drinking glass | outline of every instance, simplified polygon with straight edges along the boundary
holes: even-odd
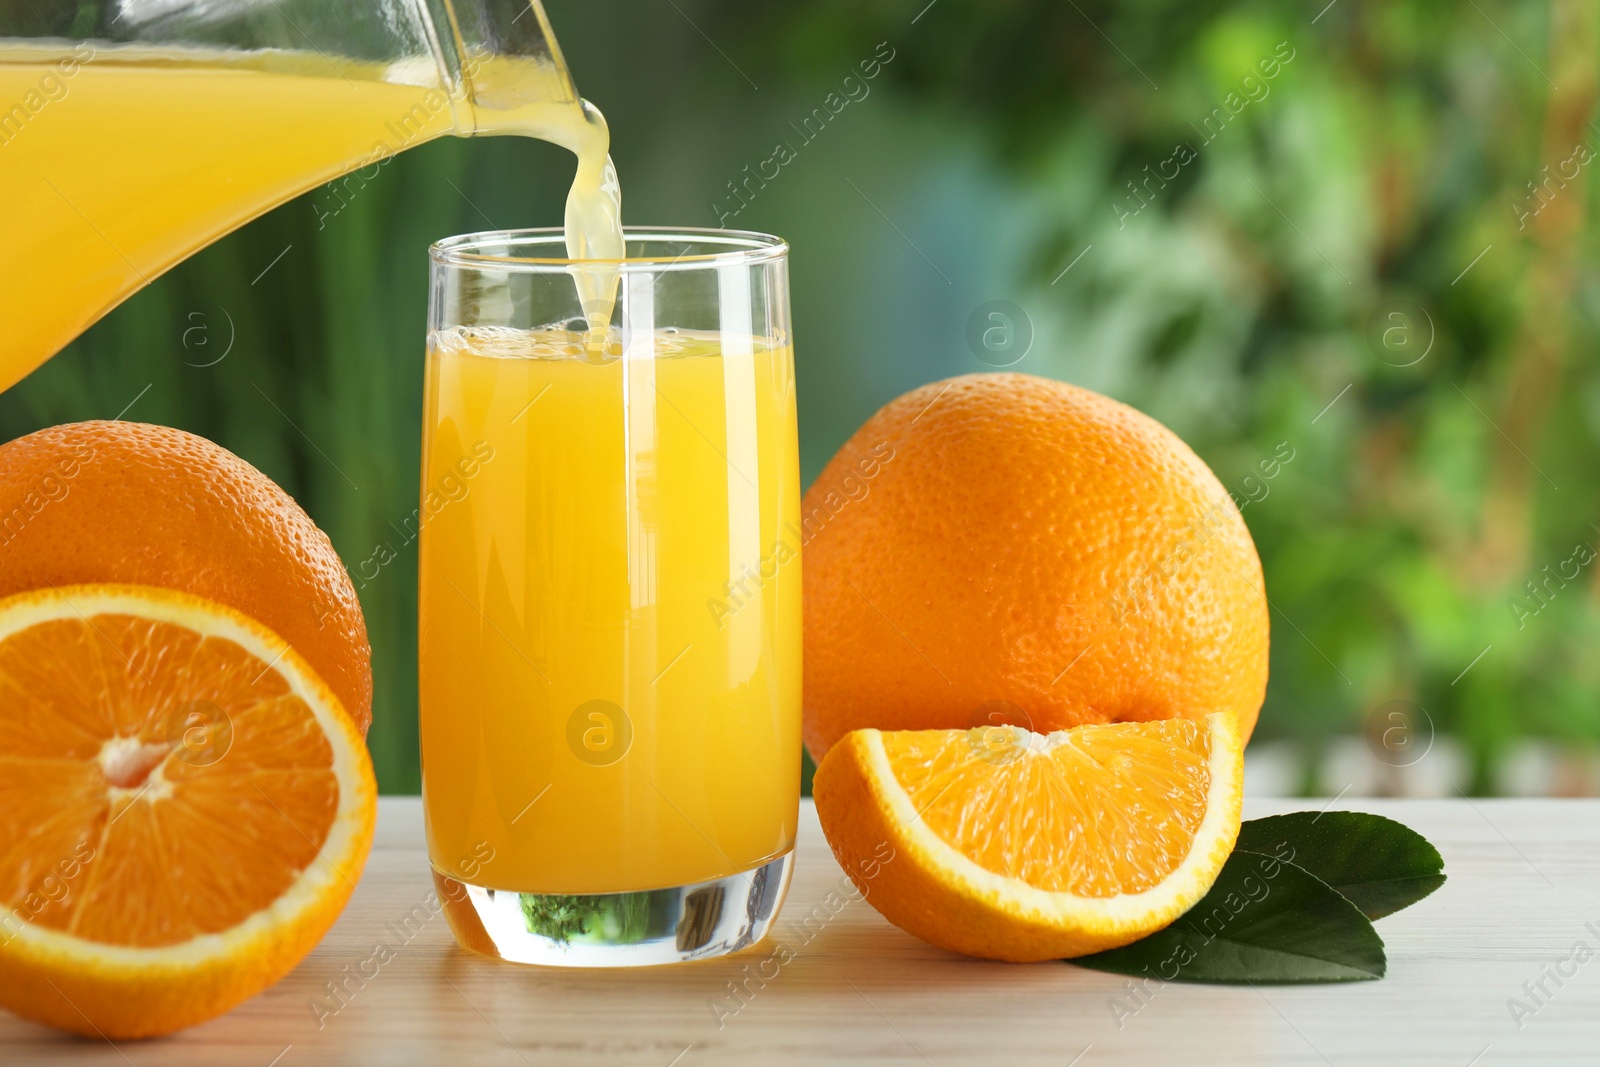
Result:
[[[799,806],[801,617],[798,456],[785,242],[737,230],[627,231],[625,260],[566,260],[561,229],[483,233],[450,238],[432,246],[419,568],[419,657],[423,786],[431,865],[442,905],[460,945],[509,960],[559,966],[631,966],[719,956],[756,942],[766,934],[787,889]],[[585,319],[580,291],[615,294],[609,326]]]

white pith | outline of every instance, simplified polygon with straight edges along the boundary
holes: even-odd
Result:
[[[113,783],[113,788],[123,788],[120,784],[122,779],[129,777],[134,767],[149,762],[153,750],[159,751],[162,755],[146,773],[137,779],[141,782],[159,775],[161,767],[174,746],[142,744],[136,737],[118,736],[106,740],[98,756],[98,761],[107,780]],[[137,782],[130,782],[126,788],[135,789],[139,787]]]
[[[1070,731],[1060,730],[1045,734],[1038,733],[1019,726],[987,726],[974,728],[979,734],[986,735],[979,739],[986,743],[990,737],[994,737],[993,731],[1001,731],[1009,735],[1008,743],[1002,751],[1040,755],[1046,755],[1069,740]]]
[[[867,774],[911,846],[961,883],[966,895],[993,902],[1004,899],[1007,911],[1057,927],[1090,926],[1098,928],[1143,927],[1151,915],[1181,913],[1208,889],[1238,830],[1242,765],[1233,716],[1219,713],[1205,719],[1210,734],[1209,783],[1205,813],[1183,860],[1160,883],[1141,892],[1098,897],[1040,889],[1020,880],[987,870],[940,838],[921,818],[909,795],[894,774],[878,730],[863,730]],[[1017,728],[1019,756],[1036,757],[1070,740],[1070,730],[1041,735]]]
[[[147,972],[152,968],[193,968],[210,960],[234,956],[244,947],[292,923],[323,899],[334,884],[357,877],[364,826],[362,812],[376,792],[362,741],[329,690],[282,639],[251,619],[220,605],[169,590],[127,586],[66,587],[21,594],[0,602],[0,642],[20,631],[47,621],[91,619],[101,614],[123,614],[175,624],[204,635],[233,641],[279,674],[311,710],[333,751],[332,769],[338,786],[338,807],[320,853],[278,899],[228,930],[165,946],[141,948],[105,944],[30,923],[22,913],[0,905],[0,958],[19,951],[35,958],[53,957],[77,959],[101,969]],[[156,803],[173,792],[158,763],[145,782],[150,788],[110,788],[113,801],[125,795],[140,803]],[[121,758],[116,738],[101,753],[102,762]]]

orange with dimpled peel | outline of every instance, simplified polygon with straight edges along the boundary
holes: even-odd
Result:
[[[991,372],[931,383],[889,402],[851,436],[804,496],[804,739],[817,761],[851,729],[959,729],[1002,722],[1046,733],[1086,724],[1204,717],[1221,710],[1235,714],[1247,741],[1264,697],[1268,665],[1268,612],[1259,557],[1237,507],[1208,467],[1170,429],[1130,407],[1082,388],[1025,374]]]
[[[128,583],[175,589],[221,603],[256,619],[289,642],[330,687],[363,735],[371,722],[372,678],[368,637],[356,590],[330,540],[284,490],[246,461],[209,440],[175,428],[115,420],[56,425],[0,445],[0,596],[41,588],[90,583]]]

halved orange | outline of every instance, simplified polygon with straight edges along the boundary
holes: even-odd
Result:
[[[230,608],[186,594],[141,586],[91,585],[33,591],[0,600],[0,1006],[50,1025],[110,1039],[163,1034],[217,1016],[281,978],[322,938],[350,896],[371,844],[377,790],[362,738],[327,686],[279,636]]]
[[[874,907],[894,924],[936,945],[971,955],[1021,962],[1072,957],[1129,943],[1172,922],[1207,892],[1232,849],[1240,826],[1243,745],[1235,716],[1220,712],[1200,721],[1182,719],[1084,726],[1043,735],[1007,725],[972,730],[852,731],[828,752],[815,774],[814,797],[820,821],[839,862]]]

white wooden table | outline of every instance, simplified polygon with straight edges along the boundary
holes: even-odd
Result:
[[[580,1063],[689,1067],[707,1064],[1017,1064],[1090,1067],[1139,1064],[1328,1065],[1600,1063],[1600,801],[1342,801],[1339,806],[1389,814],[1425,833],[1443,852],[1450,881],[1431,898],[1377,924],[1388,946],[1389,975],[1384,981],[1317,987],[1166,986],[1120,1028],[1110,1006],[1127,980],[1058,963],[1007,965],[949,955],[897,930],[859,900],[805,929],[799,923],[843,883],[808,802],[803,812],[796,878],[776,934],[796,955],[719,1025],[712,1004],[737,1005],[727,992],[775,950],[773,940],[723,960],[641,971],[579,972],[522,968],[456,950],[442,916],[433,915],[403,941],[401,921],[430,898],[418,799],[383,799],[376,847],[351,905],[324,943],[285,981],[221,1019],[167,1039],[107,1046],[56,1033],[0,1013],[0,1064],[231,1065],[286,1067],[326,1063],[484,1067]],[[311,1004],[352,972],[367,971],[380,942],[394,954],[363,986],[351,980],[345,1006],[320,1020]],[[1316,805],[1306,802],[1247,801],[1247,818]],[[1550,996],[1535,1004],[1522,985],[1543,979]],[[1514,996],[1535,1010],[1516,1023],[1507,1002]],[[1581,965],[1569,954],[1580,941],[1595,954]],[[1543,969],[1567,959],[1560,987]]]

